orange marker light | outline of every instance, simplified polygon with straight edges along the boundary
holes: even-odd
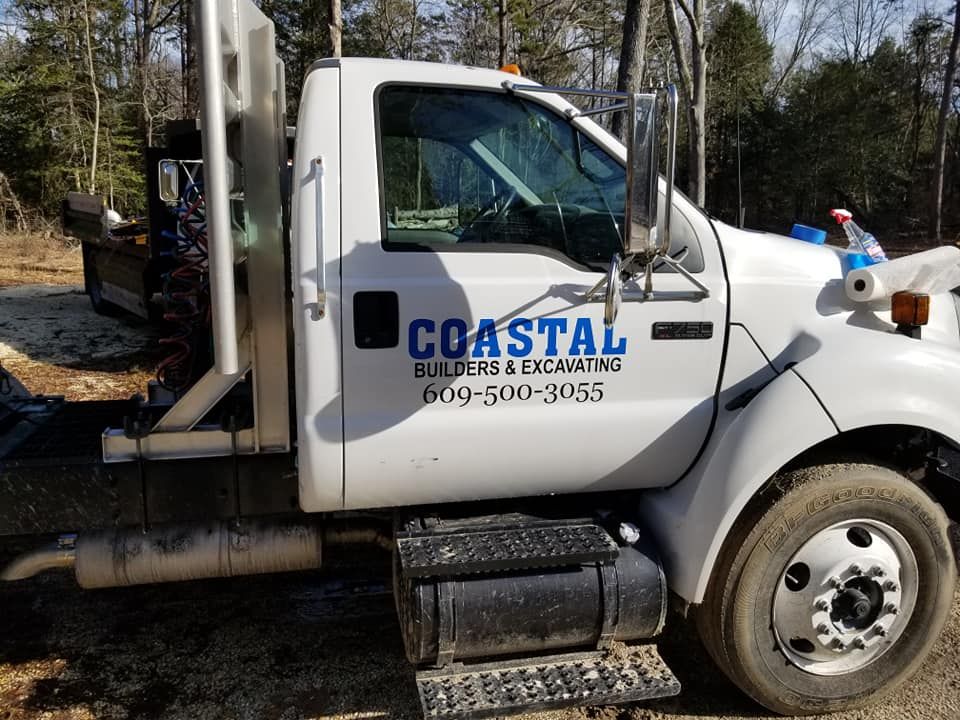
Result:
[[[919,326],[926,325],[929,319],[930,299],[929,295],[905,291],[894,294],[891,299],[892,320],[899,325],[910,326]]]
[[[505,72],[519,76],[522,74],[519,65],[515,64],[506,64],[499,68],[500,71]]]

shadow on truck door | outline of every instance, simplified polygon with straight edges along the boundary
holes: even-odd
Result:
[[[342,348],[338,361],[342,370],[340,387],[343,396],[332,397],[319,415],[326,417],[345,413],[344,396],[351,402],[343,424],[348,437],[367,437],[392,427],[424,408],[411,351],[417,339],[411,323],[418,319],[430,319],[439,327],[445,318],[458,318],[469,331],[451,341],[471,345],[476,335],[472,304],[461,286],[447,271],[443,255],[432,251],[387,253],[378,240],[358,243],[342,258],[327,263],[326,277],[329,288],[334,277],[340,280],[340,294],[334,310],[326,320],[335,324]],[[395,298],[396,314],[390,317],[372,317],[361,308],[362,299],[374,295]],[[458,381],[457,375],[430,377],[438,392]],[[384,391],[366,401],[358,399],[373,381]],[[411,297],[410,286],[429,286],[429,293]],[[385,276],[382,270],[385,256],[391,261],[391,273]],[[438,337],[433,344],[438,362],[443,360]],[[320,421],[318,431],[332,426]],[[309,323],[306,328],[308,333],[313,329]]]

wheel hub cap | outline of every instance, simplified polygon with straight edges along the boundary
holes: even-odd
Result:
[[[773,597],[773,625],[778,647],[790,662],[807,672],[819,675],[837,675],[859,670],[878,658],[898,640],[907,624],[917,599],[918,575],[916,558],[903,536],[887,524],[874,520],[859,519],[838,523],[816,533],[791,558],[779,580]]]

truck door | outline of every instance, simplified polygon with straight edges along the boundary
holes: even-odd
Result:
[[[679,478],[698,453],[711,424],[725,329],[726,294],[721,265],[707,221],[685,204],[674,216],[675,251],[686,251],[685,265],[713,290],[709,299],[691,301],[686,280],[669,271],[656,274],[656,300],[624,303],[614,328],[604,328],[602,304],[585,302],[583,294],[598,282],[620,244],[618,230],[623,218],[624,172],[622,162],[601,145],[603,134],[588,135],[551,106],[492,89],[397,83],[370,89],[374,104],[344,100],[342,126],[372,132],[375,160],[352,148],[343,168],[343,358],[344,506],[361,507],[662,486]],[[363,170],[378,168],[379,188],[372,188]]]

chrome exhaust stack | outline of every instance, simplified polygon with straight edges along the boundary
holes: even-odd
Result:
[[[193,525],[168,525],[152,527],[145,532],[140,528],[127,528],[61,537],[56,546],[35,550],[21,555],[0,573],[0,579],[8,581],[25,579],[48,569],[72,567],[79,585],[86,589],[114,587],[319,569],[324,545],[372,543],[384,548],[390,547],[391,539],[376,526],[367,525],[324,527],[318,522],[309,520],[246,519],[238,525],[232,519]]]
[[[26,579],[47,570],[59,568],[69,568],[74,567],[76,559],[75,543],[76,535],[63,535],[57,542],[50,546],[30,551],[19,556],[0,572],[0,581],[13,581]]]
[[[270,522],[246,520],[238,526],[231,519],[190,526],[174,525],[153,527],[145,533],[137,527],[80,536],[77,541],[75,573],[79,585],[86,589],[124,586],[315,569],[321,565],[321,533],[319,525],[300,522]]]

